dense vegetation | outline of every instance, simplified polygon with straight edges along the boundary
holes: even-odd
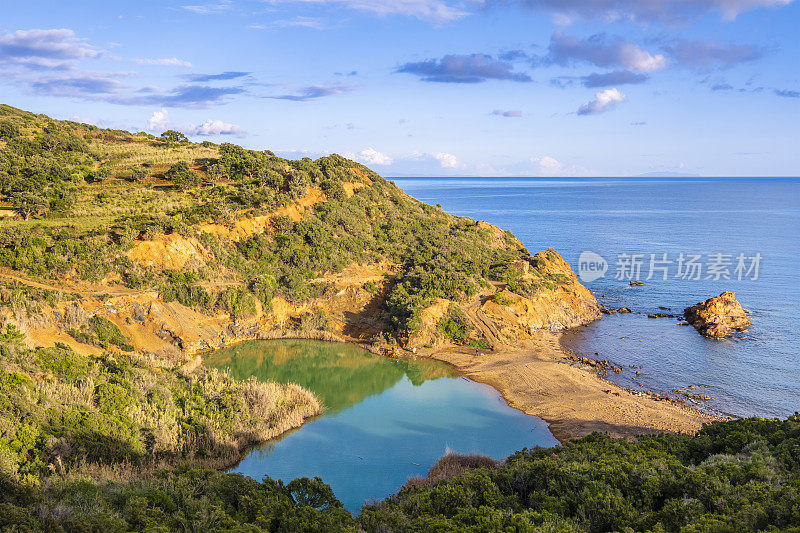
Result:
[[[503,465],[495,468],[480,468],[446,481],[420,487],[412,484],[380,504],[365,508],[360,515],[361,526],[368,531],[683,531],[687,532],[800,531],[800,415],[784,420],[751,419],[709,424],[695,436],[673,435],[642,437],[629,441],[596,434],[555,449],[524,450],[509,457]]]
[[[384,295],[383,320],[388,334],[401,338],[418,326],[418,311],[437,297],[455,300],[474,293],[489,280],[509,281],[522,293],[531,288],[515,282],[516,271],[506,267],[514,259],[534,261],[509,232],[499,238],[470,219],[446,214],[441,208],[422,204],[367,168],[336,155],[290,162],[269,152],[247,150],[231,144],[191,143],[180,132],[168,131],[158,138],[144,133],[134,134],[66,121],[58,121],[0,105],[0,193],[19,219],[6,219],[0,231],[0,265],[35,276],[56,278],[68,275],[95,282],[115,273],[130,289],[159,288],[165,300],[174,300],[206,312],[226,311],[237,319],[254,313],[256,299],[266,306],[278,294],[297,302],[321,295],[325,286],[311,281],[323,272],[338,272],[354,262],[388,261],[402,269]],[[173,272],[147,267],[128,258],[127,253],[138,242],[163,234],[178,234],[198,240],[209,256]],[[211,222],[230,225],[245,218],[278,212],[313,193],[321,198],[301,219],[276,214],[269,229],[234,242],[197,229],[198,225]],[[232,289],[225,293],[204,288],[222,277]]]
[[[399,493],[378,504],[363,507],[358,519],[349,515],[322,480],[299,479],[285,485],[267,478],[259,482],[237,475],[204,470],[159,471],[149,478],[132,482],[114,481],[99,483],[84,479],[55,479],[43,486],[27,486],[0,476],[0,530],[57,531],[359,531],[375,532],[514,531],[565,531],[582,532],[631,531],[736,532],[743,531],[800,531],[800,416],[784,420],[752,419],[709,424],[697,436],[667,435],[624,440],[596,434],[560,447],[519,451],[500,464],[482,458],[449,456],[433,467],[427,480],[411,480]]]
[[[268,439],[287,429],[286,419],[297,425],[305,417],[319,413],[317,400],[299,387],[249,381],[236,381],[224,374],[202,369],[186,376],[168,364],[132,354],[106,352],[96,357],[78,354],[62,343],[50,348],[26,349],[22,343],[23,335],[9,324],[0,337],[0,474],[24,486],[37,487],[53,475],[72,477],[88,475],[97,479],[140,475],[160,466],[178,463],[224,466],[239,459],[245,446]]]

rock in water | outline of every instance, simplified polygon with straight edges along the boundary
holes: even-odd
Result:
[[[717,338],[727,336],[733,331],[745,331],[751,324],[744,310],[736,299],[734,292],[726,291],[720,295],[699,303],[684,310],[684,315],[687,321],[704,336]]]

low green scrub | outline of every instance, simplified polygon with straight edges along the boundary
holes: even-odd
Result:
[[[175,130],[159,138],[50,119],[2,105],[3,119],[0,128],[0,194],[16,202],[21,219],[0,228],[0,265],[35,276],[62,278],[68,275],[95,282],[116,273],[130,289],[160,288],[163,298],[209,312],[225,311],[238,320],[256,312],[255,299],[267,308],[276,294],[298,304],[316,296],[325,288],[313,281],[325,272],[339,272],[351,264],[385,261],[401,266],[400,274],[386,288],[382,318],[386,333],[398,339],[413,333],[419,326],[419,312],[436,298],[455,300],[472,295],[490,279],[502,279],[509,261],[532,259],[511,235],[484,229],[471,219],[449,215],[437,207],[422,204],[366,167],[337,155],[293,161],[275,156],[272,152],[249,150],[232,144],[192,143]],[[177,280],[173,273],[134,263],[126,253],[140,241],[175,233],[198,240],[206,252],[201,265],[189,263],[181,273],[191,275],[204,268],[207,281],[224,281],[249,290],[205,291],[192,279]],[[225,224],[290,206],[313,189],[324,192],[325,199],[304,212],[301,220],[287,216],[274,216],[268,230],[232,242],[198,230],[198,225],[209,222]],[[175,187],[147,181],[162,174]],[[349,182],[364,184],[348,197]],[[377,295],[377,284],[366,284],[365,289]]]
[[[463,344],[467,339],[471,328],[467,319],[463,312],[458,306],[451,304],[448,310],[448,314],[440,321],[438,327],[445,337],[458,344]]]
[[[515,301],[502,293],[498,292],[493,296],[492,300],[496,303],[503,306],[514,305]]]
[[[41,485],[19,482],[19,473],[7,472],[17,452],[7,443],[0,446],[0,529],[11,531],[242,531],[489,532],[501,531],[538,532],[707,532],[774,531],[797,532],[800,528],[800,416],[782,420],[750,419],[709,424],[697,436],[677,435],[643,436],[628,441],[595,434],[559,447],[519,451],[500,463],[481,456],[447,455],[432,467],[427,478],[413,478],[396,494],[377,504],[364,505],[357,519],[349,515],[323,480],[302,478],[286,484],[266,477],[261,482],[236,474],[182,468],[156,471],[145,479],[94,481],[86,477],[64,476]],[[18,373],[5,373],[1,386],[18,386],[27,380]],[[29,432],[14,443],[36,442],[36,436]],[[117,391],[109,395],[115,403],[130,401]],[[77,427],[97,428],[100,421],[89,421]],[[98,455],[109,448],[100,440]]]
[[[587,532],[626,531],[738,532],[743,531],[800,531],[800,415],[785,420],[749,419],[709,424],[695,436],[677,435],[645,436],[630,440],[614,439],[598,434],[552,449],[523,450],[509,457],[502,466],[476,469],[450,479],[430,484],[414,482],[380,504],[364,507],[358,520],[364,531],[564,531]]]
[[[114,323],[107,319],[98,315],[93,315],[80,329],[74,330],[70,330],[70,335],[78,341],[87,344],[98,346],[104,348],[108,348],[113,345],[118,347],[124,351],[132,351],[133,349],[128,340]]]
[[[100,484],[84,479],[57,481],[42,489],[20,487],[0,478],[0,531],[101,531],[109,533],[137,531],[194,531],[208,533],[239,532],[357,532],[356,520],[344,509],[329,487],[319,479],[296,479],[287,484],[267,478],[259,482],[238,474],[228,474],[207,470],[181,470],[175,472],[161,471],[151,478],[127,483],[118,481]]]
[[[120,353],[93,357],[78,354],[62,343],[50,348],[25,349],[23,335],[9,325],[0,337],[0,473],[23,485],[34,486],[54,474],[67,475],[107,471],[119,474],[146,471],[163,462],[189,461],[198,464],[225,465],[239,458],[243,447],[277,436],[285,419],[310,416],[319,412],[319,404],[313,396],[299,388],[255,381],[237,382],[226,375],[201,369],[186,378],[174,369],[135,355]],[[99,334],[108,342],[115,341],[116,333],[103,330],[102,321],[97,321]]]

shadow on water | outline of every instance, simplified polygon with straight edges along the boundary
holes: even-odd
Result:
[[[294,383],[314,392],[322,401],[325,406],[327,415],[331,415],[360,402],[393,386],[406,376],[413,385],[418,386],[428,380],[456,376],[455,371],[449,366],[432,360],[395,360],[373,355],[354,345],[321,341],[288,339],[282,340],[245,342],[210,354],[205,360],[206,366],[230,371],[232,377],[241,380],[254,376],[261,381],[273,381],[285,384]]]

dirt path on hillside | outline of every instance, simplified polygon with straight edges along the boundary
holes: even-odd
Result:
[[[43,281],[38,281],[26,278],[13,271],[5,269],[0,269],[0,278],[7,280],[14,281],[27,286],[43,290],[47,290],[80,295],[80,296],[96,298],[107,295],[112,297],[133,296],[152,292],[157,289],[150,287],[142,289],[131,289],[117,284],[92,284],[87,282],[54,284]],[[206,289],[216,289],[233,286],[242,286],[246,283],[239,281],[202,281],[195,284]]]
[[[465,314],[474,328],[481,332],[483,336],[489,343],[492,350],[503,344],[499,337],[499,333],[491,321],[486,318],[481,307],[484,301],[490,297],[479,297],[464,308]]]
[[[718,419],[687,406],[635,394],[600,378],[594,373],[566,364],[559,341],[560,334],[543,330],[535,339],[518,342],[510,346],[500,346],[498,350],[476,357],[474,349],[452,348],[431,353],[430,357],[452,364],[467,377],[489,385],[499,391],[511,406],[547,421],[554,436],[562,442],[598,431],[617,437],[666,432],[694,433],[705,423]]]

